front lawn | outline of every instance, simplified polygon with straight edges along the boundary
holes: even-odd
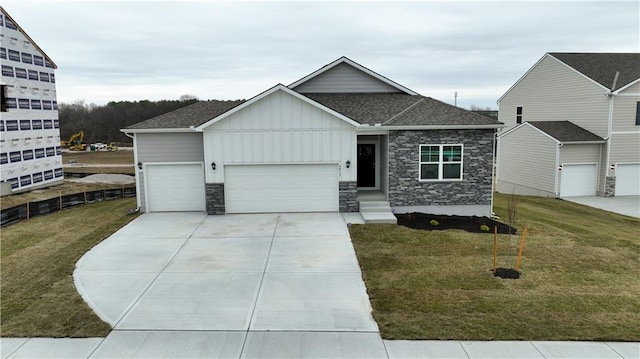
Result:
[[[136,206],[135,198],[129,198],[85,205],[20,222],[2,229],[0,258],[1,262],[0,309],[1,319],[0,332],[2,336],[15,337],[87,337],[106,336],[111,328],[98,317],[86,304],[77,292],[73,280],[72,274],[76,263],[84,253],[136,217],[127,214],[128,210]]]
[[[515,196],[518,234],[512,238],[512,245],[509,251],[506,236],[501,234],[498,266],[514,267],[516,248],[525,223],[529,229],[520,270],[521,279],[500,279],[492,275],[493,234],[474,234],[457,230],[437,231],[422,231],[394,225],[351,225],[350,231],[373,307],[373,313],[384,338],[391,339],[514,340],[597,340],[640,341],[640,220],[627,217],[556,199],[520,196]],[[496,194],[495,213],[506,219],[508,196]]]

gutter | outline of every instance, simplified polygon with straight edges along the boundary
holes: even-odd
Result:
[[[555,166],[556,170],[555,172],[554,187],[554,191],[556,198],[560,198],[559,187],[560,172],[562,169],[560,165],[560,149],[563,145],[563,143],[559,142],[557,142],[556,153]]]
[[[357,128],[360,131],[365,131],[369,129],[374,130],[378,130],[382,129],[389,130],[433,130],[456,129],[499,129],[507,126],[504,124],[487,124],[483,125],[418,125],[396,126],[373,126],[363,125]]]

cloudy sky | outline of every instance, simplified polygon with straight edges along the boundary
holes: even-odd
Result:
[[[187,93],[202,99],[228,99],[249,98],[280,82],[287,85],[341,56],[345,56],[417,92],[453,104],[456,91],[459,106],[497,107],[496,100],[546,52],[640,52],[640,6],[638,1],[531,1],[437,1],[391,2],[356,1],[309,2],[139,1],[55,1],[3,0],[1,4],[58,65],[57,76],[58,102],[82,101],[104,105],[107,101],[176,99]]]

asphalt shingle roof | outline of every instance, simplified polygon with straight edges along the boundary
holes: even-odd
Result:
[[[432,98],[400,93],[305,93],[303,95],[360,123],[372,125],[379,124],[390,126],[450,125],[486,125],[501,124],[497,120],[450,105]]]
[[[603,141],[605,140],[603,138],[569,121],[533,121],[528,123],[544,132],[561,142],[580,142]]]
[[[565,53],[551,52],[550,55],[570,66],[576,70],[607,88],[611,90],[616,71],[620,72],[614,91],[640,78],[640,53]]]
[[[127,127],[127,129],[151,129],[188,128],[192,126],[198,126],[241,104],[246,100],[233,100],[227,101],[211,100],[199,102],[193,104],[155,117]]]

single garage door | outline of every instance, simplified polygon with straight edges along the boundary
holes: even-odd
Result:
[[[305,212],[338,211],[338,164],[293,164],[279,165],[226,165],[224,169],[225,173],[224,189],[225,193],[225,209],[227,213],[285,212]]]
[[[147,212],[171,211],[205,211],[205,194],[203,164],[200,163],[196,164],[181,164],[145,165],[145,173],[147,208]]]
[[[615,192],[615,196],[634,195],[640,195],[640,164],[616,164],[615,174],[616,176]]]
[[[595,164],[572,164],[568,165],[563,165],[561,175],[561,188],[560,193],[561,197],[578,196],[592,196],[596,194],[596,189],[597,167]]]

